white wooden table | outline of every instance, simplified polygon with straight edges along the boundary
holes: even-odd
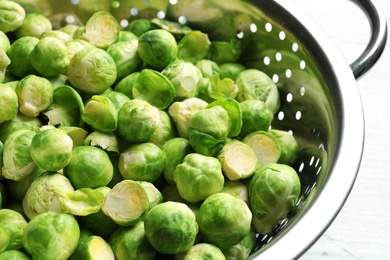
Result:
[[[305,260],[312,259],[390,259],[390,40],[382,57],[374,67],[362,78],[357,81],[361,96],[365,114],[365,148],[359,173],[353,189],[345,205],[331,226],[323,235],[301,258]],[[322,27],[338,46],[349,64],[353,62],[365,48],[369,38],[370,28],[365,15],[355,4],[347,0],[291,0],[308,13]],[[377,0],[381,5],[389,22],[390,16],[390,0]]]

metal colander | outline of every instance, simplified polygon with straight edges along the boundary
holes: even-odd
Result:
[[[110,10],[117,18],[124,28],[131,19],[144,17],[151,18],[155,17],[173,20],[207,32],[212,40],[240,39],[246,42],[247,46],[239,61],[247,67],[260,69],[269,75],[277,85],[280,91],[281,105],[280,110],[275,116],[272,127],[290,131],[300,143],[300,152],[295,168],[299,174],[302,184],[301,196],[296,209],[267,236],[258,236],[257,245],[250,258],[290,259],[298,257],[317,240],[334,219],[344,203],[351,189],[357,174],[363,149],[364,137],[364,126],[363,111],[356,83],[356,79],[369,70],[382,53],[386,40],[386,21],[378,5],[372,0],[362,0],[356,1],[367,13],[372,25],[372,38],[365,52],[349,67],[342,55],[325,33],[302,11],[289,1],[285,0],[248,1],[230,0],[171,0],[167,1],[155,0],[119,0],[101,5],[102,1],[80,0],[63,0],[60,5],[49,5],[45,7],[45,15],[50,16],[58,23],[83,21],[92,13],[99,10]],[[31,4],[29,8],[33,9],[44,3]]]

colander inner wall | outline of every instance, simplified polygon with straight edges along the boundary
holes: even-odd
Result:
[[[301,198],[298,203],[297,211],[293,213],[268,235],[258,237],[257,250],[272,240],[275,240],[280,232],[286,232],[294,222],[309,207],[324,184],[331,170],[337,149],[340,136],[341,120],[336,113],[342,109],[337,92],[337,83],[332,74],[327,74],[328,61],[322,57],[321,53],[313,52],[318,49],[304,44],[315,40],[310,38],[310,33],[284,9],[271,8],[272,1],[254,1],[250,3],[232,0],[194,0],[190,1],[174,0],[166,1],[156,0],[114,1],[109,5],[87,0],[67,0],[58,5],[46,6],[45,14],[52,17],[59,27],[66,23],[75,23],[86,20],[90,14],[99,10],[107,10],[114,13],[124,28],[130,20],[141,18],[166,18],[205,31],[209,34],[210,39],[219,40],[239,39],[246,47],[240,62],[248,68],[257,68],[269,75],[277,85],[280,91],[281,106],[273,122],[272,128],[287,130],[297,138],[301,148],[295,168],[301,177],[302,185]]]

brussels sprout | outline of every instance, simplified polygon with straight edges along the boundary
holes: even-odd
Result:
[[[160,119],[160,114],[158,109],[147,102],[143,100],[133,99],[123,105],[118,114],[118,131],[121,137],[132,143],[144,142],[150,139],[156,130]]]
[[[81,97],[77,91],[73,88],[69,86],[65,85],[61,85],[54,89],[53,94],[53,101],[49,106],[43,113],[48,120],[48,125],[59,126],[83,126],[83,122],[81,119],[84,110],[84,106],[83,101]]]
[[[0,259],[5,260],[31,260],[31,258],[26,254],[21,251],[17,250],[8,250],[0,254]]]
[[[200,70],[196,66],[189,62],[179,59],[167,65],[161,73],[166,76],[172,83],[175,88],[176,92],[176,99],[184,99],[193,97],[197,96],[199,83],[202,77]]]
[[[8,49],[9,50],[11,43],[8,37],[4,32],[0,30],[0,49],[1,49],[5,52],[7,53]]]
[[[132,180],[123,180],[115,185],[107,195],[101,210],[117,224],[123,226],[128,226],[133,225],[139,221],[144,218],[149,209],[149,201],[148,194],[140,183]]]
[[[37,71],[37,72],[46,77],[55,76],[66,72],[67,67],[68,69],[69,61],[67,49],[64,43],[60,40],[52,36],[48,36],[40,39],[33,49],[30,54],[30,61],[32,65]]]
[[[227,260],[243,260],[247,259],[254,248],[255,247],[256,239],[256,233],[255,228],[251,227],[250,231],[246,237],[239,243],[223,251],[223,253],[225,256]]]
[[[69,214],[65,214],[48,212],[40,214],[29,222],[23,234],[22,240],[25,250],[35,259],[67,259],[73,253],[77,246],[80,235],[80,228],[75,218]]]
[[[108,47],[107,51],[113,58],[115,62],[117,70],[117,81],[132,73],[136,71],[141,65],[141,60],[139,57],[137,49],[138,45],[138,38],[130,41],[123,41],[117,42]]]
[[[149,68],[157,70],[161,70],[177,58],[178,48],[176,41],[173,35],[167,31],[163,29],[157,29],[155,30],[151,30],[146,32],[139,37],[138,52],[141,59]]]
[[[236,198],[243,200],[248,206],[249,204],[248,192],[246,184],[240,181],[234,181],[228,180],[226,181],[225,181],[223,189],[222,188],[221,193],[227,193],[235,197]]]
[[[19,38],[27,36],[39,38],[42,34],[43,33],[47,31],[52,30],[52,25],[50,21],[45,15],[38,13],[27,13],[25,18],[21,26],[16,30],[15,34],[17,38]]]
[[[138,181],[145,190],[148,196],[149,204],[149,209],[150,209],[159,204],[163,202],[163,198],[162,194],[159,189],[158,190],[154,184],[153,186],[153,183],[145,181]]]
[[[209,39],[207,34],[200,31],[190,31],[179,41],[178,46],[178,58],[195,64],[199,61],[205,58],[209,52],[210,45],[211,43]]]
[[[88,20],[85,25],[85,32],[81,35],[81,39],[88,41],[94,45],[99,48],[106,49],[112,44],[116,42],[120,31],[120,27],[117,21],[113,15],[106,11],[98,11],[91,16]]]
[[[34,131],[26,130],[18,130],[9,135],[4,144],[2,174],[5,178],[13,180],[20,181],[33,172],[37,166],[34,162],[30,153],[31,144],[34,137],[36,133]]]
[[[19,28],[21,26],[22,26],[24,20],[26,16],[26,13],[22,6],[15,2],[11,1],[0,1],[0,31],[2,31],[5,33],[12,32]]]
[[[166,142],[176,136],[176,128],[170,117],[168,113],[163,110],[159,110],[160,115],[160,119],[157,126],[156,130],[149,140],[149,142],[150,142],[160,147]]]
[[[201,89],[202,95],[206,96],[207,98],[209,97],[212,99],[217,100],[227,98],[236,98],[236,97],[238,93],[238,88],[234,81],[229,78],[220,79],[219,75],[212,75],[209,79],[209,83],[203,86],[204,89]]]
[[[60,170],[66,166],[71,160],[73,144],[73,140],[67,135],[65,131],[55,128],[45,129],[40,131],[35,134],[32,140],[30,148],[31,157],[36,165],[45,170],[54,172]]]
[[[174,177],[174,171],[177,165],[183,162],[184,157],[189,154],[194,152],[192,148],[188,139],[179,137],[175,137],[175,138],[168,140],[161,148],[164,153],[165,157],[164,169],[163,174],[165,179],[168,184],[175,184]]]
[[[211,42],[210,48],[210,52],[211,60],[212,60],[218,64],[228,63],[232,63],[237,62],[242,53],[242,45],[240,41],[236,39],[233,39],[229,41],[215,41]]]
[[[297,158],[299,149],[299,145],[297,141],[294,136],[287,131],[280,130],[274,129],[272,129],[268,131],[268,133],[275,137],[278,144],[279,144],[281,153],[279,158],[278,163],[290,165],[293,165]]]
[[[94,235],[88,233],[84,230],[80,230],[80,238],[77,246],[72,255],[67,259],[71,260],[82,259],[88,260],[99,259],[115,260],[114,254],[110,246],[102,237]]]
[[[6,247],[5,251],[10,250],[15,250],[22,249],[22,236],[25,229],[27,225],[27,222],[21,214],[13,210],[9,209],[0,209],[0,227],[6,231],[7,232],[9,236],[9,240]]]
[[[268,75],[261,71],[256,69],[248,69],[241,72],[236,79],[236,83],[239,89],[237,100],[240,102],[250,99],[255,99],[263,101],[272,114],[275,114],[278,110],[280,105],[279,92],[276,85]]]
[[[30,55],[32,51],[40,40],[34,37],[26,36],[15,40],[11,45],[7,53],[8,56],[11,61],[11,63],[7,68],[12,74],[18,77],[22,78],[31,74],[37,74],[36,70],[32,65]]]
[[[273,115],[267,107],[264,102],[259,100],[254,99],[250,99],[239,103],[242,111],[242,118],[243,122],[241,130],[239,136],[244,137],[252,132],[259,131],[267,131],[269,128],[273,119]]]
[[[199,226],[200,233],[205,242],[211,243],[217,246],[222,250],[229,248],[237,244],[248,235],[250,231],[252,218],[252,214],[247,204],[240,199],[238,199],[227,193],[217,193],[208,197],[201,205],[197,214],[197,219]]]
[[[138,221],[135,225],[128,227],[122,227],[115,231],[112,235],[108,241],[114,253],[117,260],[138,259],[149,260],[155,259],[156,254],[156,250],[152,246],[148,240],[145,233],[143,221]]]
[[[83,145],[84,145],[85,140],[88,135],[88,132],[84,129],[80,127],[70,126],[59,126],[58,129],[65,131],[68,136],[72,139],[73,143],[73,148]]]
[[[108,132],[93,131],[93,132],[88,135],[84,141],[84,144],[87,145],[99,148],[103,150],[110,156],[119,156],[120,152],[119,151],[119,145],[117,136],[115,134]]]
[[[0,228],[0,257],[2,252],[6,251],[7,248],[9,244],[10,240],[10,236],[7,230],[1,227]]]
[[[4,84],[0,84],[0,107],[2,108],[0,114],[0,123],[10,120],[16,117],[18,113],[18,97],[15,91],[10,87]]]
[[[69,62],[77,52],[84,49],[91,49],[96,48],[94,45],[86,41],[79,39],[74,39],[65,43],[66,48],[67,48],[68,56]]]
[[[131,99],[133,98],[133,94],[132,90],[133,86],[136,81],[136,80],[140,74],[140,72],[134,72],[125,77],[121,80],[115,85],[114,90],[124,94],[130,98]]]
[[[144,221],[144,225],[146,236],[151,244],[158,252],[166,254],[178,254],[189,250],[194,243],[198,232],[198,225],[196,221],[195,215],[187,205],[177,202],[164,202],[152,208],[145,217]]]
[[[126,41],[131,41],[129,42],[136,40],[137,40],[138,43],[138,36],[133,33],[129,31],[121,30],[119,33],[117,40],[117,42]]]
[[[213,61],[211,60],[205,59],[203,59],[194,64],[201,72],[203,77],[208,78],[209,78],[214,75],[220,75],[221,71],[219,65]]]
[[[115,106],[109,98],[105,96],[101,95],[93,95],[86,103],[81,117],[83,121],[90,125],[93,129],[104,132],[108,132],[116,130],[118,123],[118,111]]]
[[[39,115],[39,113],[43,111],[49,107],[53,100],[54,89],[50,81],[45,78],[34,75],[29,75],[20,80],[15,90],[17,95],[18,95],[19,111],[23,114],[29,117],[35,117]]]
[[[182,163],[176,166],[174,173],[174,179],[180,194],[186,201],[194,203],[205,199],[211,195],[219,192],[222,190],[224,183],[224,176],[223,176],[220,162],[215,158],[202,155],[200,154],[192,153],[185,156]]]
[[[295,208],[301,189],[300,180],[297,173],[292,167],[283,164],[271,163],[259,168],[255,173],[249,184],[249,188],[248,190],[251,209],[253,213],[253,219],[252,223],[257,232],[264,234],[271,232],[272,228],[285,218],[290,211]]]
[[[230,120],[229,125],[229,131],[228,135],[229,137],[233,137],[237,136],[240,132],[242,127],[243,122],[242,121],[242,111],[240,105],[235,99],[231,98],[224,98],[215,101],[209,104],[206,108],[212,108],[210,107],[220,106],[225,109],[228,114]]]
[[[208,156],[213,156],[217,155],[219,151],[226,142],[230,131],[230,122],[229,115],[223,107],[218,105],[212,107],[201,110],[192,116],[189,121],[189,127],[188,134],[190,142],[196,152]]]
[[[241,65],[243,64],[235,63],[224,63],[220,65],[220,75],[221,79],[228,78],[232,79],[234,81],[236,80],[238,76],[242,71],[246,70],[245,66]]]
[[[147,101],[150,104],[160,109],[164,109],[168,107],[176,96],[176,92],[174,87],[167,77],[161,73],[157,71],[150,69],[143,69],[140,73],[133,85],[132,90],[132,94],[133,98]]]
[[[222,148],[217,157],[221,164],[224,175],[230,180],[246,179],[252,176],[258,166],[258,160],[256,154],[252,148],[248,145],[240,141],[236,140],[231,141],[226,143]]]
[[[147,181],[151,182],[155,181],[159,178],[163,171],[164,167],[164,154],[159,147],[152,143],[141,143],[139,144],[135,144],[131,146],[120,154],[119,161],[119,168],[120,172],[124,179],[138,180],[143,181]]]
[[[194,98],[185,99],[185,100],[172,103],[169,109],[169,113],[176,125],[177,130],[180,136],[184,138],[188,138],[189,121],[191,117],[199,111],[207,107],[208,103],[198,98],[194,97]]]
[[[152,29],[151,22],[150,20],[142,18],[140,18],[132,21],[126,26],[125,31],[129,31],[133,33],[138,37],[139,37],[146,32]]]
[[[256,131],[249,134],[241,140],[242,142],[250,146],[254,151],[257,157],[258,163],[258,167],[271,163],[276,163],[279,159],[281,154],[281,150],[276,138],[272,135],[265,131]]]
[[[225,256],[224,255],[220,249],[216,246],[212,244],[204,243],[200,243],[193,246],[187,251],[183,253],[175,255],[175,260],[187,260],[204,259],[225,260],[226,260]]]
[[[73,87],[88,94],[101,94],[111,86],[115,82],[117,77],[116,64],[112,57],[104,50],[97,48],[86,48],[77,52],[70,61],[67,73],[68,78]]]

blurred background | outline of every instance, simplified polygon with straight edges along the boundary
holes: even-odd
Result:
[[[361,78],[356,81],[361,94],[365,117],[365,147],[359,173],[353,189],[343,208],[328,230],[323,235],[300,259],[390,259],[390,173],[390,58],[390,47],[389,39],[386,48],[381,58],[373,68]],[[337,45],[348,63],[351,64],[364,50],[369,40],[370,32],[370,25],[364,13],[352,0],[329,0],[325,1],[311,0],[291,0],[310,15],[323,29]],[[390,19],[390,0],[377,0],[385,13],[388,23]]]

